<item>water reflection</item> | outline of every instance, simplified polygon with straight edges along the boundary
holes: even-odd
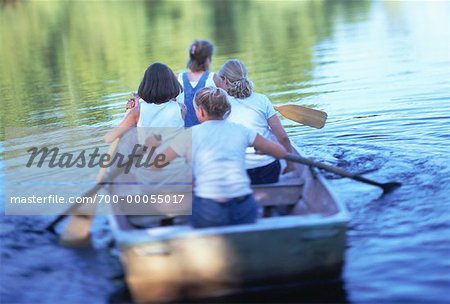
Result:
[[[92,3],[66,2],[27,2],[17,1],[10,4],[4,1],[0,14],[0,33],[3,38],[0,75],[1,103],[2,108],[1,117],[4,126],[34,126],[51,124],[71,126],[111,121],[113,115],[119,113],[123,109],[118,107],[96,111],[90,111],[109,102],[123,100],[123,96],[136,88],[142,73],[149,63],[155,61],[167,62],[175,71],[183,69],[186,59],[186,48],[193,39],[200,37],[213,40],[217,45],[217,55],[213,62],[218,67],[229,57],[238,57],[244,60],[259,91],[266,93],[285,91],[288,87],[293,92],[272,96],[276,102],[297,101],[309,94],[300,92],[303,88],[302,84],[312,79],[314,45],[331,34],[332,23],[338,21],[339,16],[352,19],[346,12],[356,10],[363,16],[368,7],[368,0],[356,4],[343,1],[279,2],[225,1],[176,2],[154,1],[129,3],[121,2],[96,2]],[[117,94],[118,99],[105,101],[105,95]]]

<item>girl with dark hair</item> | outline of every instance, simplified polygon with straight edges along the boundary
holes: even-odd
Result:
[[[104,137],[107,142],[111,142],[122,135],[129,128],[133,126],[151,128],[157,127],[172,128],[181,128],[185,125],[183,118],[185,111],[175,99],[183,90],[172,70],[167,65],[157,62],[150,65],[145,72],[139,87],[137,95],[132,99],[134,103],[123,121],[113,130]]]
[[[264,153],[270,154],[277,158],[283,158],[286,154],[286,150],[280,145],[266,139],[255,131],[238,124],[230,122],[226,119],[230,112],[231,108],[226,92],[219,88],[207,87],[200,90],[195,97],[195,106],[196,114],[201,124],[186,130],[184,136],[180,135],[174,139],[163,153],[166,157],[165,161],[169,162],[180,156],[191,161],[195,183],[192,210],[192,225],[196,228],[237,224],[246,224],[256,222],[258,205],[253,198],[249,178],[245,169],[245,151],[248,146],[252,146]]]
[[[253,84],[248,78],[247,70],[244,64],[235,58],[227,61],[215,75],[214,80],[217,86],[227,91],[229,101],[232,107],[231,113],[228,119],[232,122],[241,124],[257,132],[266,138],[272,140],[277,140],[288,152],[292,152],[292,147],[289,138],[282,125],[271,102],[265,95],[257,93],[253,91]],[[268,155],[255,154],[254,151],[249,151],[246,161],[246,168],[253,184],[262,184],[278,182],[281,169],[280,161]],[[294,164],[287,161],[287,166],[284,170],[284,173],[296,170]]]
[[[177,99],[178,102],[185,104],[187,112],[185,119],[185,126],[190,127],[200,123],[196,115],[193,103],[194,97],[197,91],[206,86],[215,86],[213,79],[213,73],[210,73],[209,70],[214,50],[214,47],[212,43],[206,40],[196,40],[189,46],[189,59],[187,63],[188,72],[183,72],[178,75],[178,80],[184,89],[184,94],[181,94]]]
[[[151,153],[151,148],[159,145],[164,146],[180,132],[184,130],[184,106],[177,103],[176,98],[183,90],[175,75],[167,65],[158,62],[150,65],[145,72],[138,90],[138,95],[135,106],[131,108],[122,122],[105,136],[105,141],[110,142],[121,136],[122,154],[126,155],[138,144],[145,145],[143,160],[147,159]],[[117,181],[131,182],[126,189],[127,195],[139,195],[151,193],[159,193],[164,190],[172,183],[192,183],[191,170],[184,160],[178,159],[163,168],[156,174],[147,166],[137,166],[133,167],[130,175],[124,174]],[[129,213],[128,220],[135,225],[159,220],[159,217],[147,217],[140,215],[132,215],[135,210],[131,207],[124,212]],[[136,133],[131,132],[124,135],[125,131],[136,126]],[[143,212],[156,212],[155,208],[149,208]]]

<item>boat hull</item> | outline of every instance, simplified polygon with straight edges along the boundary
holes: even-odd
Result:
[[[110,221],[115,239],[119,245],[128,285],[134,300],[138,302],[161,302],[221,296],[251,288],[291,282],[339,278],[344,262],[347,225],[349,218],[346,208],[336,197],[323,177],[305,166],[298,166],[299,175],[296,180],[297,185],[283,185],[255,188],[255,197],[260,199],[261,205],[267,207],[273,202],[275,208],[290,200],[295,200],[289,206],[289,214],[284,216],[261,218],[254,224],[195,229],[187,225],[181,225],[143,229],[137,229],[131,226],[123,215],[110,215]]]
[[[134,299],[139,302],[152,301],[161,302],[189,298],[198,298],[222,295],[248,288],[276,283],[280,284],[293,281],[317,279],[331,279],[339,276],[344,261],[346,226],[333,224],[319,228],[315,227],[287,227],[276,229],[224,233],[196,234],[153,243],[122,247],[122,256],[126,271],[126,279]]]

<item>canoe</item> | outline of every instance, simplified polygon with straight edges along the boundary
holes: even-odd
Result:
[[[261,207],[260,217],[256,223],[252,224],[196,229],[183,222],[170,225],[166,223],[149,228],[144,228],[131,224],[128,217],[123,215],[110,215],[109,219],[115,239],[119,248],[121,261],[124,267],[126,281],[135,302],[161,302],[214,297],[231,294],[244,290],[272,285],[321,279],[339,278],[343,267],[346,242],[346,233],[349,216],[344,204],[334,195],[328,183],[321,174],[303,165],[297,165],[297,171],[285,176],[276,184],[254,186],[254,195]]]

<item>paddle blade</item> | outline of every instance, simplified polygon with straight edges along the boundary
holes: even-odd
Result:
[[[322,128],[325,124],[327,117],[327,113],[322,111],[309,108],[297,105],[291,104],[287,104],[285,105],[275,106],[274,108],[283,116],[289,119],[302,124],[316,128]]]
[[[389,182],[391,183],[386,183],[382,184],[382,186],[384,193],[385,194],[389,193],[400,187],[401,187],[402,184],[398,182]]]
[[[85,247],[89,246],[91,241],[90,234],[90,228],[93,220],[93,216],[88,216],[72,215],[63,234],[61,234],[59,241],[61,245],[68,247]]]

